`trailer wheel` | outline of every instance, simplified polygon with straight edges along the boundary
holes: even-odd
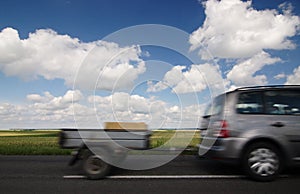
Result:
[[[98,156],[91,153],[88,153],[84,159],[83,164],[83,169],[88,179],[90,179],[95,180],[104,178],[110,171],[111,167],[110,165],[105,162]]]

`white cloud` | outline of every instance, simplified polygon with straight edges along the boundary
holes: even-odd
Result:
[[[287,80],[285,84],[290,85],[299,85],[300,83],[300,66],[298,66],[298,67],[294,69],[293,74],[287,76]]]
[[[120,47],[114,43],[101,42],[101,44],[97,43],[97,45],[89,54],[85,59],[80,67],[76,76],[76,82],[75,87],[78,88],[99,89],[103,89],[108,90],[129,88],[133,85],[134,81],[140,74],[144,73],[146,69],[144,61],[139,58],[141,54],[141,49],[137,46],[124,47]]]
[[[153,97],[148,98],[138,95],[132,95],[123,92],[119,92],[106,96],[91,96],[85,97],[78,91],[69,90],[63,96],[55,96],[46,91],[43,95],[35,94],[27,95],[28,104],[15,105],[7,103],[0,103],[0,115],[1,123],[0,128],[63,128],[67,127],[76,128],[101,128],[103,123],[107,121],[119,121],[142,122],[146,122],[150,128],[161,128],[198,127],[197,122],[201,117],[203,110],[203,105],[190,105],[185,107],[180,105],[173,105]]]
[[[208,57],[200,47],[203,47],[208,49],[214,57],[223,58],[247,58],[261,52],[265,49],[273,49],[277,50],[286,49],[291,49],[295,47],[295,44],[288,39],[298,33],[300,25],[300,18],[297,16],[291,15],[292,6],[282,5],[280,6],[283,11],[282,15],[275,10],[271,10],[267,9],[263,10],[255,10],[251,5],[251,1],[229,0],[224,0],[220,1],[216,0],[209,0],[204,2],[206,18],[202,26],[191,34],[190,38],[191,50],[200,49],[199,53],[204,60]]]
[[[5,116],[9,115],[13,116],[17,116],[17,107],[11,104],[7,103],[3,103],[1,104],[0,105],[0,117],[5,120],[5,119],[9,119]]]
[[[138,95],[131,95],[127,93],[121,92],[117,92],[113,94],[108,96],[88,96],[88,102],[94,104],[97,111],[96,110],[99,121],[100,119],[102,122],[109,121],[134,121],[145,122],[151,127],[159,127],[164,121],[166,117],[166,113],[167,105],[166,103],[160,100],[153,98],[146,98],[142,96]]]
[[[27,98],[29,101],[36,102],[42,102],[46,100],[46,98],[38,94],[29,94],[28,96],[27,94]]]
[[[277,74],[277,75],[273,77],[278,80],[278,79],[282,79],[286,77],[287,76],[283,73],[279,73],[281,74]]]
[[[147,92],[156,92],[164,90],[168,88],[168,87],[172,89],[172,92],[179,94],[196,92],[200,92],[206,89],[208,85],[211,87],[220,88],[224,84],[223,81],[220,70],[219,70],[218,66],[206,63],[206,64],[195,65],[191,65],[191,67],[187,69],[187,67],[183,66],[176,66],[166,73],[162,81],[155,84],[151,83],[152,82],[148,83],[149,86]]]
[[[103,110],[107,111],[109,110],[114,114],[122,112],[128,112],[128,116],[132,115],[131,116],[131,117],[126,119],[138,120],[135,117],[135,115],[142,114],[150,114],[154,112],[157,112],[161,110],[163,111],[165,109],[166,103],[160,100],[158,100],[154,98],[146,98],[142,96],[138,95],[131,95],[127,93],[121,92],[117,92],[109,96],[89,96],[88,98],[88,102],[91,103],[95,104],[98,109],[99,107],[99,110]]]
[[[178,105],[172,105],[158,99],[154,97],[146,98],[142,96],[138,95],[132,95],[123,92],[119,92],[108,96],[89,96],[88,101],[93,104],[95,104],[95,106],[98,118],[103,122],[106,121],[135,121],[146,122],[150,128],[157,128],[180,127],[198,127],[197,122],[203,112],[203,105],[192,105],[185,107]]]
[[[55,128],[70,127],[75,128],[74,115],[74,107],[82,106],[77,102],[82,99],[82,94],[78,91],[67,91],[65,95],[56,97],[52,95],[48,92],[45,92],[44,95],[35,94],[31,94],[27,96],[28,104],[17,105],[6,103],[0,104],[0,114],[1,124],[0,128]],[[88,111],[85,110],[84,116],[88,115]],[[84,110],[83,106],[80,110]],[[72,104],[72,98],[74,99]]]
[[[37,94],[31,94],[27,96],[27,99],[31,100],[34,104],[31,106],[36,110],[45,110],[46,112],[50,111],[54,111],[61,110],[66,108],[70,108],[73,103],[76,103],[80,101],[83,97],[82,93],[78,90],[73,91],[71,90],[70,90],[66,92],[64,96],[55,97],[50,94],[49,92],[45,92],[43,97]]]
[[[269,54],[265,52],[260,52],[262,53],[257,54],[252,57],[241,62],[233,67],[231,71],[227,74],[227,79],[231,81],[234,85],[239,86],[259,85],[263,85],[267,84],[267,79],[266,75],[260,74],[262,75],[256,75],[256,73],[260,71],[264,66],[273,64],[282,61],[278,58],[272,58]]]
[[[53,96],[53,95],[48,92],[44,92],[44,95],[42,96],[38,94],[31,94],[27,95],[27,99],[35,103],[50,103],[58,102],[61,104],[67,104],[80,101],[83,97],[82,93],[78,90],[70,90],[66,92],[64,96],[56,97]]]
[[[161,81],[153,85],[153,83],[152,82],[148,82],[149,87],[147,91],[150,92],[156,92],[164,90],[168,88],[171,88],[176,85],[184,79],[183,73],[182,71],[187,68],[184,66],[174,66],[171,70],[166,73],[163,79],[163,81]]]
[[[281,10],[282,10],[284,14],[289,15],[293,14],[292,13],[293,7],[291,3],[285,2],[281,4],[278,6]]]
[[[50,29],[41,29],[29,34],[28,39],[20,39],[19,35],[17,30],[10,28],[5,28],[0,33],[0,70],[8,76],[16,76],[27,80],[36,79],[41,76],[49,80],[58,78],[65,80],[66,86],[72,86],[78,70],[76,86],[86,89],[94,88],[99,75],[102,75],[98,85],[98,89],[105,89],[110,90],[114,87],[128,87],[138,75],[145,71],[145,67],[143,61],[139,58],[141,54],[141,49],[137,46],[120,47],[118,44],[103,41],[99,41],[84,43],[77,38],[73,38],[67,35],[61,35]],[[117,80],[119,83],[115,86]]]

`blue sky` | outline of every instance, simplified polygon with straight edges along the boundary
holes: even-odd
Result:
[[[288,1],[282,0],[255,0],[251,1],[229,0],[218,1],[176,0],[103,0],[97,1],[69,0],[33,1],[11,0],[0,2],[0,69],[0,128],[23,128],[100,127],[104,121],[144,121],[151,127],[197,127],[199,119],[207,102],[215,95],[224,91],[242,86],[282,84],[300,84],[299,56],[300,4],[297,0]],[[133,39],[151,39],[151,37],[160,39],[163,45],[170,40],[176,47],[168,48],[155,44],[149,46],[140,44]],[[137,30],[135,25],[156,24],[153,29],[145,27],[148,31],[130,38],[130,33],[134,34]],[[125,44],[117,41],[129,27],[129,34],[122,38],[134,41]],[[183,38],[177,38],[175,33],[179,33]],[[184,54],[177,51],[184,48]],[[163,33],[164,26],[169,27]],[[191,55],[193,60],[188,59]]]
[[[115,1],[105,0],[98,1],[94,0],[85,1],[81,0],[61,1],[62,0],[44,1],[30,1],[26,2],[18,0],[16,1],[5,1],[1,2],[1,27],[12,26],[20,30],[20,36],[23,38],[27,37],[29,33],[41,28],[50,28],[62,34],[68,34],[73,37],[78,37],[83,41],[92,41],[100,39],[109,34],[122,28],[134,25],[153,23],[169,25],[179,28],[186,31],[191,32],[199,26],[199,21],[204,20],[203,9],[197,1],[170,1],[166,0],[162,1],[157,0],[145,1],[135,0],[125,1],[119,0]]]

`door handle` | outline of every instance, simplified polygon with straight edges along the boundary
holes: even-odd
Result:
[[[281,122],[276,122],[270,125],[276,127],[281,127],[286,126]]]

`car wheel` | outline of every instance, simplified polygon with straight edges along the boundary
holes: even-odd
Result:
[[[83,163],[83,169],[88,179],[92,179],[94,180],[103,178],[110,172],[111,166],[105,162],[98,156],[91,153],[85,156]]]
[[[242,162],[243,168],[246,174],[251,178],[257,181],[271,181],[275,179],[278,175],[282,168],[282,161],[281,156],[279,151],[274,145],[267,143],[262,142],[258,142],[249,146],[246,150],[244,156],[243,154]]]

